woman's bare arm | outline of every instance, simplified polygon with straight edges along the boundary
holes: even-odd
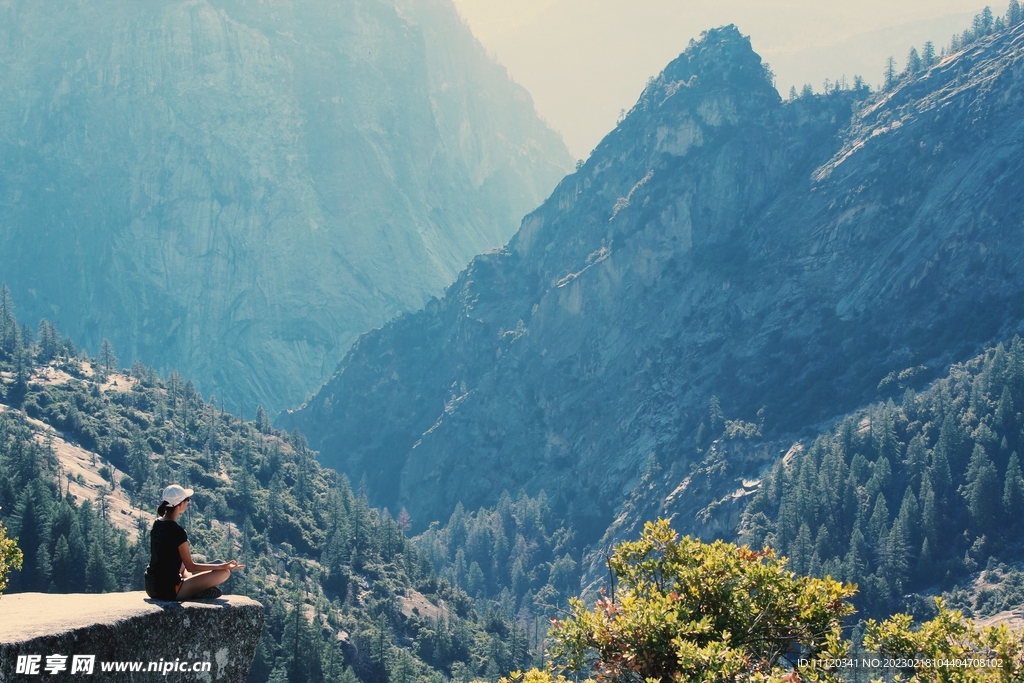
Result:
[[[178,548],[182,563],[187,571],[193,574],[200,572],[214,570],[232,570],[245,568],[234,559],[222,564],[201,563],[195,563],[192,558],[188,541],[181,543]]]

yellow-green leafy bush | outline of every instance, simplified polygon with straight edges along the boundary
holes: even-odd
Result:
[[[599,679],[650,681],[738,682],[783,680],[834,681],[840,680],[817,664],[846,655],[848,643],[841,638],[842,619],[854,611],[847,601],[857,589],[832,580],[797,576],[769,549],[756,551],[720,541],[708,544],[688,537],[680,539],[666,520],[647,524],[639,541],[619,544],[608,562],[618,583],[614,597],[604,594],[590,611],[580,599],[571,600],[569,617],[554,621],[551,633],[556,642],[551,653],[569,669],[580,670],[591,664]]]
[[[941,599],[936,599],[939,614],[933,619],[916,627],[908,614],[897,614],[881,623],[871,620],[866,623],[865,647],[884,656],[886,660],[898,665],[906,664],[893,680],[911,683],[1022,683],[1024,679],[1024,634],[1010,629],[1006,624],[979,628],[959,612],[947,608]]]

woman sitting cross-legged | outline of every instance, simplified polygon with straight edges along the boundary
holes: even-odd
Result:
[[[222,593],[216,586],[229,579],[231,571],[245,567],[234,560],[224,563],[195,563],[192,558],[186,532],[177,522],[180,515],[187,507],[194,491],[175,484],[167,487],[163,493],[163,500],[158,509],[158,518],[153,524],[150,541],[151,553],[150,563],[145,572],[145,586],[147,594],[153,599],[169,601],[181,601],[193,598],[208,599],[220,597]]]

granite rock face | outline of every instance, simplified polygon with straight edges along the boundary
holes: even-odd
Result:
[[[104,0],[39,4],[0,0],[0,269],[24,320],[48,319],[95,354],[107,336],[124,363],[137,359],[161,369],[176,367],[206,394],[215,392],[235,409],[295,406],[324,382],[355,337],[405,310],[415,310],[453,281],[474,255],[500,245],[512,235],[523,215],[537,206],[574,163],[559,138],[536,116],[531,99],[474,39],[449,0],[247,2],[243,0],[178,0],[156,3]]]
[[[143,591],[126,593],[65,595],[30,593],[5,595],[0,601],[0,681],[16,681],[35,677],[17,673],[19,656],[40,656],[38,674],[48,680],[80,680],[85,671],[73,671],[75,656],[94,656],[92,676],[95,680],[114,681],[140,680],[140,674],[103,665],[109,663],[141,663],[141,678],[163,675],[186,676],[191,680],[242,683],[246,677],[258,644],[264,621],[263,606],[247,597],[227,596],[214,600],[177,603],[150,600]],[[45,670],[50,656],[65,656],[65,660],[54,661],[65,667],[52,674]],[[158,673],[151,673],[150,662],[158,663]]]
[[[1021,329],[1024,318],[1024,254],[1019,247],[1024,227],[1024,34],[1020,27],[977,43],[871,99],[846,91],[782,102],[747,39],[731,26],[709,32],[651,82],[634,108],[579,171],[566,178],[503,249],[478,257],[441,299],[360,338],[326,386],[299,411],[281,417],[281,425],[302,427],[324,462],[365,481],[376,503],[407,508],[419,525],[446,518],[460,499],[467,508],[494,502],[503,490],[546,491],[554,508],[568,515],[589,541],[660,511],[674,516],[680,530],[705,535],[728,534],[742,507],[745,485],[806,429],[875,399],[883,376],[924,365],[935,371]],[[774,451],[723,442],[711,453],[697,453],[698,435],[712,428],[709,406],[715,395],[725,416],[760,430]]]

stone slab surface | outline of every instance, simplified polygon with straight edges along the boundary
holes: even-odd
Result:
[[[31,593],[5,595],[0,600],[0,682],[32,680],[94,680],[115,681],[176,680],[242,682],[246,676],[258,643],[264,620],[263,608],[260,603],[242,596],[227,596],[214,600],[179,603],[152,600],[142,592],[62,595]],[[94,674],[90,677],[81,673],[70,673],[74,655],[95,655]],[[40,655],[39,676],[16,672],[20,656]],[[47,658],[55,655],[66,656],[66,669],[53,675],[45,671]],[[142,663],[137,671],[103,671],[103,663]],[[176,668],[164,673],[165,663],[175,663]],[[198,670],[183,671],[182,666],[194,667],[199,662]],[[150,670],[150,662],[156,663],[159,671]]]

